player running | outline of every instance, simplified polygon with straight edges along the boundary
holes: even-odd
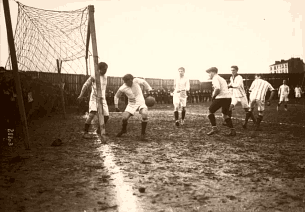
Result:
[[[230,116],[229,115],[229,110],[231,102],[231,95],[228,89],[228,87],[227,83],[224,78],[218,75],[218,70],[216,67],[212,67],[205,71],[209,74],[210,79],[212,79],[212,85],[214,89],[212,95],[212,103],[209,108],[209,113],[208,117],[212,126],[212,130],[206,134],[208,135],[212,135],[218,132],[217,126],[216,125],[216,121],[214,113],[219,109],[222,108],[222,112],[224,120],[229,128],[230,128],[230,132],[227,136],[235,136],[236,132],[234,127]]]
[[[127,133],[127,126],[129,118],[134,115],[136,111],[139,111],[142,117],[141,130],[141,135],[140,139],[143,141],[146,141],[146,135],[145,133],[148,120],[148,109],[145,103],[145,100],[143,96],[142,90],[140,86],[143,85],[145,90],[151,91],[152,89],[148,83],[143,79],[138,78],[134,78],[131,74],[126,74],[123,78],[124,84],[120,87],[115,95],[114,99],[116,111],[118,112],[120,111],[118,107],[118,102],[121,95],[124,94],[128,97],[128,103],[126,108],[122,115],[123,118],[122,123],[122,127],[121,131],[117,134],[117,137],[121,137],[123,134]]]
[[[88,132],[92,121],[95,115],[97,115],[97,91],[96,87],[95,78],[94,76],[90,76],[84,84],[82,88],[81,92],[78,98],[76,98],[80,101],[83,97],[86,90],[91,86],[92,88],[89,104],[89,114],[85,122],[84,132],[83,137],[85,138],[89,138]],[[104,119],[104,123],[106,124],[109,118],[109,112],[105,94],[107,83],[107,78],[106,74],[108,67],[108,66],[105,62],[101,62],[98,64],[98,68],[100,72],[100,77],[102,96],[102,103]],[[102,133],[100,131],[100,127],[99,124],[96,133],[98,134]]]
[[[174,85],[173,100],[174,110],[175,124],[178,128],[181,122],[181,125],[184,125],[184,121],[186,113],[187,91],[188,92],[190,89],[190,84],[189,80],[185,75],[185,69],[182,67],[181,67],[177,70],[179,71],[179,75],[178,77],[174,79]],[[183,107],[182,108],[181,117],[181,121],[179,124],[179,106]]]
[[[238,67],[236,66],[231,66],[231,69],[232,75],[230,78],[230,82],[228,86],[228,88],[232,89],[232,99],[229,111],[229,116],[232,117],[232,111],[239,102],[246,113],[246,114],[250,114],[248,113],[247,113],[249,109],[247,96],[244,87],[243,80],[242,76],[238,74]],[[254,122],[256,121],[254,116],[252,114],[252,117],[251,117]],[[243,125],[244,129],[246,126],[247,125]],[[224,125],[226,124],[225,122]]]
[[[260,74],[255,74],[255,79],[252,83],[249,90],[250,94],[250,101],[249,105],[250,109],[247,114],[245,119],[244,128],[246,128],[249,118],[253,116],[253,114],[254,106],[257,105],[258,109],[258,115],[256,120],[256,124],[255,131],[259,130],[260,124],[263,118],[265,107],[265,97],[268,90],[270,90],[271,94],[267,102],[267,105],[270,105],[270,102],[273,97],[275,93],[275,90],[270,83],[262,79]]]
[[[289,100],[288,96],[290,92],[290,88],[289,87],[286,83],[286,80],[283,80],[283,83],[279,88],[278,94],[279,98],[279,102],[277,106],[277,111],[278,111],[280,106],[284,101],[284,106],[286,112],[287,110],[287,104]]]

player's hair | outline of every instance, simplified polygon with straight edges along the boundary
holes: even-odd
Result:
[[[260,73],[256,73],[255,76],[260,77],[262,77],[262,74]]]
[[[216,67],[212,67],[208,69],[205,71],[208,73],[212,72],[217,73],[218,73],[218,69]]]
[[[234,65],[230,67],[233,68],[237,71],[239,70],[238,67],[239,66]]]
[[[177,70],[183,70],[185,73],[185,68],[183,67],[181,67]]]
[[[100,62],[98,65],[99,70],[100,69],[104,69],[102,68],[108,69],[108,65],[104,62]]]
[[[133,80],[134,76],[133,78],[133,75],[129,74],[125,74],[127,75],[124,75],[122,79],[123,79],[124,82],[131,80]]]

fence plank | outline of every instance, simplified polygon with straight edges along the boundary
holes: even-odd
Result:
[[[304,77],[304,73],[292,73],[288,74],[284,73],[282,74],[262,74],[262,78],[268,81],[277,89],[282,83],[283,79],[288,80],[288,85],[292,85],[301,84]],[[75,92],[79,93],[84,83],[89,76],[81,74],[78,75],[74,74],[62,74],[63,82],[66,82],[65,89],[71,92]],[[174,80],[172,79],[144,78],[153,88],[158,89],[173,90]],[[33,71],[25,72],[25,73],[33,78],[38,78],[44,81],[48,81],[52,83],[56,83],[58,79],[57,78],[56,73],[37,72]],[[122,77],[118,77],[108,76],[108,88],[116,92],[117,90],[123,83]],[[211,82],[201,82],[198,80],[190,79],[190,85],[192,90],[207,89],[211,89]],[[244,86],[249,88],[254,79],[254,74],[240,74],[244,79]],[[232,74],[220,74],[228,83],[231,75]]]

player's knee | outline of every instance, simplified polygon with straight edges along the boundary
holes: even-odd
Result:
[[[142,122],[148,122],[148,116],[144,117],[143,115],[142,117]]]

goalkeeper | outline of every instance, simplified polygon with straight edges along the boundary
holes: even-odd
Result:
[[[95,77],[91,76],[90,76],[84,84],[82,88],[81,92],[77,100],[81,100],[83,97],[85,92],[91,84],[92,89],[90,97],[89,106],[89,114],[85,122],[84,133],[84,137],[87,138],[89,137],[88,133],[91,122],[93,119],[97,114],[97,106],[98,108],[97,101],[97,92],[96,88]],[[101,62],[98,64],[98,68],[100,72],[100,77],[102,96],[102,102],[104,119],[104,123],[106,124],[109,118],[109,112],[108,107],[105,96],[105,92],[107,84],[107,78],[106,74],[108,67],[108,66],[105,62]],[[101,133],[100,128],[99,124],[96,133],[99,134]]]

